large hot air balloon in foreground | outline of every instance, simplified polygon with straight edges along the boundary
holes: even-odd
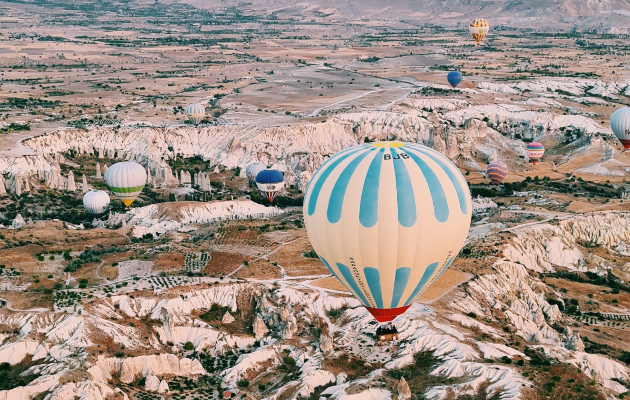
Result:
[[[270,170],[264,170],[258,173],[256,177],[256,183],[258,188],[267,199],[272,202],[277,194],[284,186],[284,178],[281,172],[272,169]]]
[[[255,162],[257,163],[250,163],[246,168],[246,174],[249,180],[250,180],[254,182],[256,181],[257,174],[266,169],[265,165],[259,162]]]
[[[495,185],[500,185],[504,180],[508,172],[508,168],[506,164],[502,162],[495,161],[490,163],[487,168],[486,175],[489,180]]]
[[[147,175],[145,170],[140,164],[133,162],[119,162],[108,168],[105,174],[105,179],[108,186],[112,193],[118,197],[127,207],[131,205],[134,200],[142,191],[147,181]]]
[[[463,78],[462,74],[458,71],[452,71],[447,75],[447,79],[450,85],[454,88],[456,88]]]
[[[477,46],[484,39],[487,34],[489,30],[489,24],[487,20],[483,19],[476,19],[471,22],[469,26],[469,30],[472,36],[475,40]]]
[[[200,123],[204,119],[205,115],[205,107],[198,103],[194,103],[187,106],[185,110],[185,114],[190,122],[196,125]]]
[[[357,145],[341,152],[327,160],[315,173],[306,192],[303,211],[308,236],[314,249],[330,272],[356,297],[379,322],[388,322],[406,311],[417,297],[425,291],[448,267],[458,254],[466,239],[471,221],[472,203],[467,183],[455,165],[439,152],[422,145],[393,141]]]
[[[535,165],[541,159],[544,154],[545,148],[541,143],[537,142],[531,142],[526,145],[525,151],[527,155],[531,162]]]
[[[611,127],[614,133],[624,147],[624,149],[630,149],[630,108],[625,107],[619,109],[615,111],[611,117],[610,121]]]
[[[105,192],[100,190],[90,190],[84,195],[83,200],[83,204],[87,212],[94,215],[101,215],[105,213],[109,207],[110,201],[109,195]]]

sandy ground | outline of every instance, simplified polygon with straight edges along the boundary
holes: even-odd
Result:
[[[303,276],[327,274],[328,270],[319,259],[308,258],[301,255],[313,248],[312,247],[306,235],[285,245],[268,257],[270,261],[273,261],[283,266],[288,276]]]

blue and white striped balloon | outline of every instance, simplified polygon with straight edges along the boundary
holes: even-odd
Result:
[[[194,103],[187,106],[185,110],[186,115],[189,121],[196,125],[200,123],[205,117],[205,107],[198,103]]]
[[[363,144],[347,149],[330,158],[316,172],[311,180],[305,196],[304,217],[308,235],[312,245],[324,264],[371,313],[380,322],[386,322],[403,313],[417,297],[425,291],[451,263],[463,246],[470,226],[472,210],[472,203],[467,183],[457,167],[447,158],[438,152],[423,145],[393,141]]]

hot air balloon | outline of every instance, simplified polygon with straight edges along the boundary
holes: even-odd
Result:
[[[327,160],[315,173],[306,192],[303,213],[309,239],[324,265],[367,309],[378,322],[388,322],[406,311],[417,297],[425,291],[450,265],[464,244],[471,223],[472,203],[467,183],[455,165],[439,152],[422,145],[393,141],[357,145],[341,152]]]
[[[284,186],[284,178],[282,174],[277,170],[269,170],[265,169],[257,174],[256,179],[256,183],[258,188],[267,199],[272,202],[277,194]]]
[[[456,88],[463,78],[462,74],[458,71],[452,71],[447,75],[447,79],[450,85],[454,88]]]
[[[84,195],[83,200],[83,204],[87,212],[94,215],[101,215],[106,212],[109,206],[110,202],[109,196],[106,192],[99,190],[90,190]]]
[[[508,172],[508,168],[506,164],[502,162],[495,162],[490,163],[487,168],[486,174],[488,179],[492,181],[493,184],[497,186],[501,184],[504,180]]]
[[[196,125],[200,123],[204,119],[205,115],[205,107],[198,103],[194,103],[187,106],[185,110],[185,114],[190,122]]]
[[[266,169],[265,165],[259,162],[255,162],[257,163],[252,163],[247,166],[246,169],[246,174],[249,180],[256,182],[256,178],[259,172],[260,172]]]
[[[476,19],[471,22],[469,26],[469,30],[471,34],[475,40],[477,45],[484,39],[489,30],[489,24],[487,20],[483,19]]]
[[[630,108],[625,107],[619,109],[615,111],[611,117],[610,121],[611,127],[614,133],[624,147],[624,149],[630,149]]]
[[[526,145],[525,151],[527,155],[531,162],[535,165],[542,157],[544,153],[545,149],[543,145],[541,143],[537,142],[531,142]]]
[[[119,162],[108,168],[105,174],[105,180],[110,190],[128,207],[141,192],[147,180],[147,175],[145,170],[140,164],[133,162]]]

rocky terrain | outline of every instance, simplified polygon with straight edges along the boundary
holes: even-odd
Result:
[[[49,399],[136,397],[153,392],[167,396],[193,396],[195,384],[183,392],[175,388],[178,377],[211,383],[215,393],[205,388],[199,393],[210,398],[225,390],[272,399],[321,394],[343,400],[359,394],[378,398],[405,397],[405,376],[418,396],[416,382],[404,372],[419,364],[419,357],[436,357],[429,365],[434,386],[426,387],[425,397],[439,400],[454,395],[473,395],[480,390],[503,399],[531,398],[540,377],[531,373],[541,364],[574,366],[601,392],[613,397],[626,392],[630,376],[630,368],[611,355],[587,353],[582,336],[590,324],[577,323],[576,316],[560,311],[558,304],[570,305],[569,294],[545,283],[545,274],[560,270],[593,272],[599,276],[627,272],[623,267],[592,258],[578,243],[590,242],[618,256],[630,237],[630,214],[604,213],[569,218],[556,225],[544,224],[524,229],[498,247],[503,255],[493,259],[490,272],[478,275],[435,304],[417,304],[394,321],[400,333],[400,342],[377,346],[373,335],[376,323],[353,297],[311,285],[309,280],[276,279],[264,282],[210,279],[195,285],[170,289],[157,296],[148,291],[136,292],[129,287],[115,290],[114,294],[85,301],[79,312],[44,311],[4,312],[0,320],[6,341],[0,349],[0,360],[13,366],[26,363],[25,376],[40,376],[27,384],[1,393],[8,398],[32,398],[42,395]],[[613,304],[610,312],[628,315],[627,304]],[[630,335],[630,322],[613,330]],[[343,368],[348,361],[357,368]]]
[[[630,102],[627,44],[628,2],[567,0],[546,2],[489,1],[320,3],[205,1],[141,1],[133,2],[10,0],[0,4],[0,400],[211,400],[218,399],[277,400],[624,399],[630,390],[630,159],[610,130],[609,114]],[[424,144],[448,156],[464,174],[473,196],[473,218],[466,244],[451,266],[395,323],[399,340],[378,343],[376,320],[330,274],[309,243],[302,215],[303,196],[315,171],[327,158],[351,146],[381,140],[398,140]],[[108,190],[103,177],[109,166],[124,159],[139,162],[148,172],[148,183],[129,210],[113,197],[107,214],[95,217],[86,213],[81,198],[89,189]],[[245,167],[256,160],[283,173],[286,186],[271,204],[246,177]],[[473,17],[487,17],[494,28],[479,48],[469,39],[467,25]],[[510,170],[502,186],[491,186],[484,171],[491,161],[504,161]],[[199,126],[186,122],[185,105],[200,102],[207,113]],[[533,140],[547,148],[542,161],[532,166],[523,148]],[[447,85],[446,73],[457,68],[465,78],[456,90]]]

